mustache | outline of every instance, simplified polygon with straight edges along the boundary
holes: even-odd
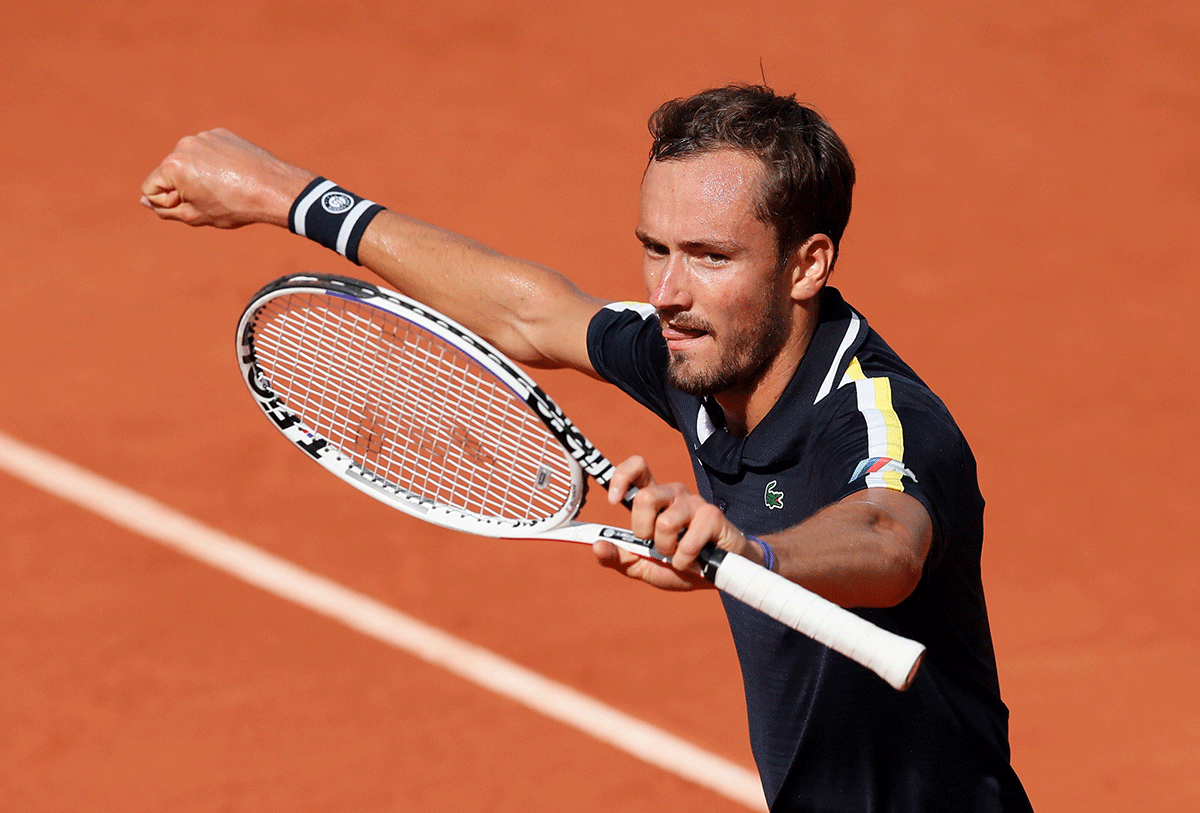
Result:
[[[670,312],[658,309],[656,315],[661,327],[670,326],[679,329],[697,331],[708,333],[713,332],[712,325],[706,320],[689,312],[683,311]]]

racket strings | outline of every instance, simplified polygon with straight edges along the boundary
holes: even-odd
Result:
[[[369,347],[368,343],[351,341],[336,348],[345,358],[347,376],[356,381],[366,390],[364,397],[350,397],[350,411],[335,415],[335,420],[348,420],[359,427],[354,439],[344,439],[342,444],[359,452],[360,462],[366,462],[365,469],[386,482],[395,482],[396,467],[380,467],[378,462],[390,459],[383,444],[392,432],[398,430],[411,437],[421,437],[422,441],[417,444],[417,451],[422,457],[444,454],[447,442],[457,433],[464,440],[465,435],[453,431],[449,436],[436,427],[448,424],[448,412],[438,406],[447,402],[435,398],[437,386],[446,384],[457,375],[470,371],[465,365],[446,365],[444,353],[435,359],[427,351],[423,354],[427,372],[431,361],[442,364],[435,371],[447,374],[448,378],[440,380],[434,375],[392,378],[409,385],[405,396],[410,402],[418,399],[431,406],[429,420],[406,426],[402,421],[380,428],[368,411],[371,398],[393,392],[389,387],[381,387],[374,373],[378,371],[368,364],[365,355]],[[468,485],[475,485],[459,459],[452,455],[443,459],[447,466],[435,477],[429,466],[414,470],[420,475],[409,485],[429,497],[429,483],[439,478],[467,478]],[[331,327],[328,318],[330,314],[324,313],[320,327],[327,330]],[[328,401],[325,393],[320,393],[317,402]],[[319,379],[322,371],[318,370],[313,380]],[[483,493],[473,487],[471,493]],[[381,400],[390,401],[385,395]]]
[[[318,310],[319,320],[316,336],[345,335],[348,341],[335,340],[331,355],[323,354],[320,345],[309,345],[301,348],[314,354],[308,357],[321,365],[310,368],[311,381],[344,383],[355,382],[357,388],[347,390],[340,403],[331,399],[326,391],[314,392],[300,379],[296,392],[318,407],[318,422],[322,428],[335,426],[354,427],[353,435],[342,433],[332,439],[367,471],[385,482],[399,482],[397,463],[403,459],[396,449],[385,448],[388,438],[398,432],[409,438],[416,453],[430,459],[447,443],[443,432],[439,437],[438,427],[447,419],[434,396],[434,382],[429,374],[429,354],[424,354],[427,387],[413,386],[423,380],[418,377],[397,376],[392,378],[399,386],[399,391],[380,385],[379,377],[397,372],[398,364],[390,369],[366,364],[366,353],[373,343],[377,359],[383,348],[383,342],[354,341],[359,335],[330,322],[331,312]],[[431,496],[428,481],[432,474],[431,467],[414,468],[408,490]],[[406,421],[404,413],[396,408],[396,395],[402,404],[421,402],[427,405],[426,420]],[[381,423],[370,407],[375,400],[389,413]],[[334,378],[330,362],[339,357],[344,365],[341,378]],[[453,459],[446,459],[450,473],[461,475]],[[331,423],[323,409],[326,405],[336,405]],[[314,334],[304,329],[300,336],[311,338]],[[411,413],[408,417],[421,418],[419,414]],[[342,334],[330,333],[343,328]]]
[[[255,316],[254,345],[258,365],[285,406],[299,417],[306,428],[338,448],[376,482],[438,504],[483,516],[513,521],[542,519],[559,513],[570,498],[571,467],[561,446],[521,399],[478,362],[439,337],[387,311],[340,297],[298,292],[268,301]]]

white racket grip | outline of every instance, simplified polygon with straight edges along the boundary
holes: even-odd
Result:
[[[720,590],[872,670],[894,688],[902,691],[910,687],[916,676],[925,651],[924,645],[886,630],[739,555],[727,553],[714,574],[714,583]]]

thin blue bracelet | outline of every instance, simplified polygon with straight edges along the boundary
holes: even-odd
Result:
[[[756,536],[749,534],[745,534],[746,539],[755,543],[760,547],[764,557],[764,567],[769,570],[773,571],[775,563],[775,555],[773,550],[769,544]]]

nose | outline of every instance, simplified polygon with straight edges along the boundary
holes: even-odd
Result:
[[[652,263],[647,270],[647,287],[649,294],[649,303],[659,310],[687,310],[691,305],[691,296],[686,284],[687,271],[682,256],[675,252],[658,262]]]

